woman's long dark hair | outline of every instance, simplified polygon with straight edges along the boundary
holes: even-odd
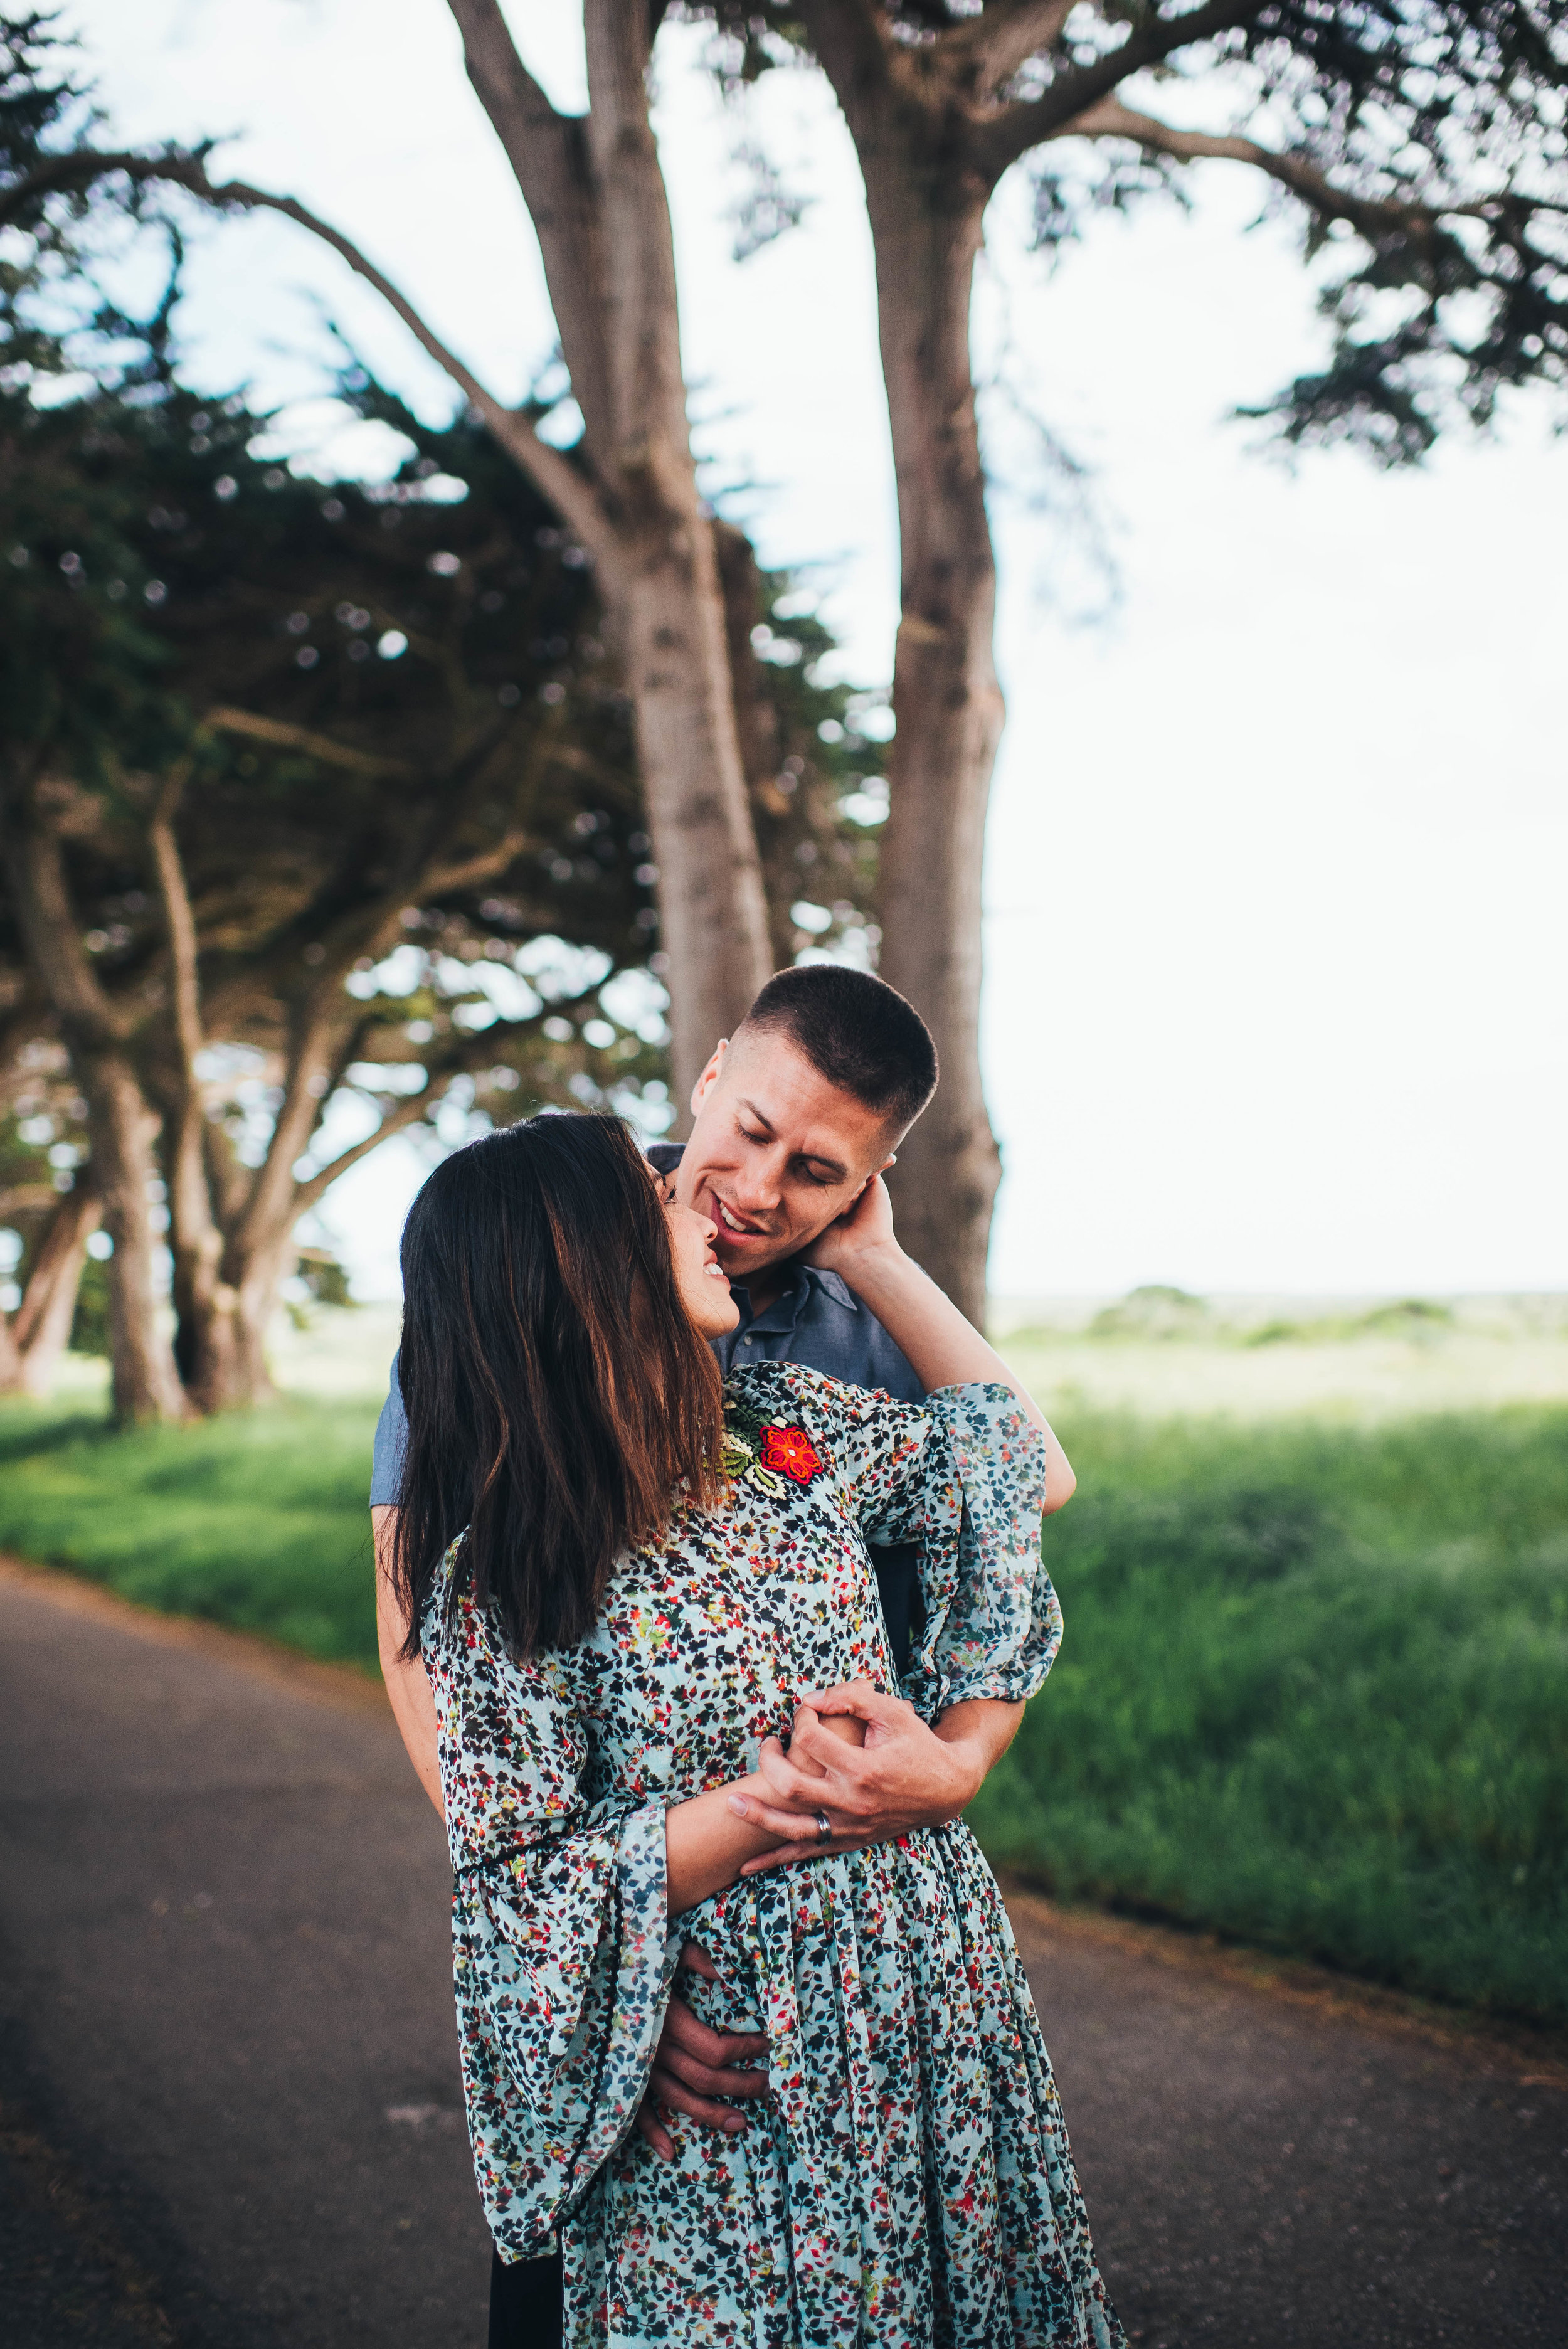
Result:
[[[665,1215],[628,1129],[611,1116],[553,1112],[526,1121],[459,1150],[430,1174],[408,1215],[400,1248],[405,1297],[399,1376],[408,1423],[392,1571],[410,1624],[406,1654],[418,1653],[421,1617],[448,1545],[467,1526],[447,1607],[466,1588],[492,1611],[513,1654],[579,1641],[593,1624],[616,1555],[667,1525],[682,1486],[700,1505],[715,1497],[722,1427],[722,1389],[713,1353],[691,1323],[677,1288]]]

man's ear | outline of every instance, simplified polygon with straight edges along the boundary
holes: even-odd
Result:
[[[694,1116],[697,1114],[705,1100],[717,1081],[728,1044],[728,1039],[720,1039],[698,1079],[691,1094],[689,1106]]]
[[[847,1213],[861,1199],[872,1182],[896,1164],[896,1154],[891,1154],[870,1172],[856,1189],[843,1212]]]

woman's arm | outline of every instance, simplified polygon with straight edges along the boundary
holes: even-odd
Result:
[[[996,1382],[1009,1387],[1045,1441],[1047,1456],[1044,1515],[1065,1506],[1076,1488],[1076,1476],[1049,1424],[1026,1389],[952,1301],[903,1251],[896,1240],[887,1189],[879,1174],[872,1179],[849,1214],[822,1233],[808,1252],[810,1263],[837,1272],[877,1318],[904,1354],[928,1393],[938,1387],[975,1382]]]
[[[763,1793],[765,1782],[755,1775],[674,1806],[666,1815],[666,1899],[669,1917],[679,1916],[739,1879],[745,1862],[776,1847],[779,1837],[745,1823],[730,1806],[730,1797],[754,1798]],[[422,1660],[401,1655],[407,1625],[389,1574],[396,1510],[388,1505],[371,1508],[377,1559],[377,1630],[381,1666],[392,1710],[413,1766],[439,1816],[446,1816],[438,1757],[438,1727],[434,1700]],[[864,1724],[850,1715],[820,1724],[840,1741],[859,1746],[865,1737]]]
[[[760,1778],[748,1778],[675,1805],[665,1815],[667,1914],[672,1920],[738,1880],[745,1862],[772,1849],[779,1839],[764,1828],[751,1826],[729,1807],[730,1798],[762,1785]]]
[[[747,1862],[775,1851],[781,1835],[748,1820],[747,1813],[770,1798],[766,1779],[759,1773],[673,1806],[666,1815],[666,1894],[668,1915],[673,1920],[740,1879]],[[838,1745],[861,1746],[866,1735],[863,1722],[845,1714],[822,1721],[818,1726]],[[801,1756],[803,1782],[827,1787],[826,1771]],[[785,1831],[793,1838],[800,1832],[798,1820]]]
[[[391,1578],[392,1548],[397,1512],[391,1505],[373,1505],[371,1514],[377,1564],[377,1615],[379,1659],[389,1703],[413,1767],[439,1816],[445,1816],[438,1756],[438,1726],[434,1701],[422,1658],[406,1658],[401,1651],[407,1630],[407,1618]]]

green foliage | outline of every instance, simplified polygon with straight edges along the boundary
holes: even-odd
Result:
[[[63,1047],[36,1036],[17,1052],[7,1073],[8,1099],[0,1094],[0,1279],[24,1292],[37,1259],[38,1247],[63,1195],[76,1185],[76,1168],[88,1158],[85,1102],[79,1097]]]
[[[1308,1320],[1274,1319],[1243,1331],[1240,1342],[1253,1347],[1283,1343],[1326,1343],[1367,1338],[1394,1339],[1418,1343],[1429,1342],[1456,1325],[1451,1308],[1432,1300],[1410,1297],[1371,1309],[1360,1315],[1322,1315]],[[1221,1334],[1211,1328],[1210,1335]]]
[[[1326,1345],[1367,1340],[1385,1340],[1429,1346],[1460,1327],[1451,1306],[1418,1297],[1397,1299],[1359,1311],[1322,1312],[1308,1319],[1274,1317],[1262,1321],[1248,1317],[1245,1306],[1224,1314],[1208,1299],[1167,1284],[1144,1284],[1094,1313],[1085,1327],[1014,1329],[1008,1340],[1011,1345],[1047,1344],[1055,1348],[1080,1342],[1185,1343],[1212,1347],[1261,1348],[1283,1344]]]
[[[1130,214],[1150,197],[1183,201],[1183,165],[1130,138],[1063,139],[1063,128],[1117,88],[1130,109],[1254,141],[1281,160],[1275,200],[1299,222],[1303,261],[1326,259],[1317,302],[1333,340],[1327,362],[1240,415],[1266,419],[1284,448],[1348,442],[1386,466],[1420,461],[1447,428],[1490,425],[1502,393],[1526,386],[1562,394],[1568,382],[1568,149],[1563,129],[1568,73],[1568,0],[1377,0],[1351,9],[1312,0],[1260,0],[1219,13],[1090,0],[1054,17],[1032,56],[1013,46],[1026,12],[1004,0],[884,0],[875,12],[893,54],[921,59],[906,84],[906,106],[924,105],[927,173],[956,189],[968,172],[983,183],[998,112],[1008,126],[1001,158],[1029,157],[1037,247],[1055,257],[1099,212]],[[767,71],[799,63],[811,28],[795,0],[681,0],[678,14],[715,26],[711,66],[734,98]],[[975,102],[990,25],[1008,62],[1003,83]],[[1199,84],[1201,94],[1161,106],[1159,85]],[[765,156],[752,172],[768,191]],[[775,197],[768,222],[786,216]]]
[[[390,481],[323,484],[278,461],[265,416],[183,388],[156,349],[66,398],[63,351],[46,367],[40,346],[27,364],[0,372],[0,484],[10,533],[0,548],[0,721],[17,772],[47,760],[67,819],[73,895],[103,984],[129,1003],[155,1056],[166,942],[143,834],[159,781],[188,763],[177,823],[215,1040],[266,1052],[300,1020],[306,999],[351,964],[360,1013],[350,1083],[385,1118],[420,1080],[432,1120],[450,1092],[510,1115],[537,1101],[622,1102],[663,1075],[656,989],[632,1023],[605,1013],[600,990],[619,971],[660,968],[655,885],[627,698],[608,662],[593,568],[511,460],[465,415],[432,426],[346,361],[336,386],[346,407],[401,437],[407,453]],[[738,646],[758,834],[779,912],[780,959],[861,927],[874,884],[874,800],[882,749],[860,731],[863,698],[818,674],[831,640],[787,574],[763,574],[733,532],[727,561],[748,599]],[[252,1164],[268,1125],[255,1060],[238,1059],[223,1128]],[[387,905],[402,905],[400,953],[390,969],[355,951]],[[0,897],[0,958],[19,966],[21,950]],[[795,931],[788,908],[802,897],[821,907],[815,929]]]
[[[83,1266],[71,1320],[69,1344],[71,1351],[89,1359],[108,1360],[111,1352],[111,1285],[108,1263],[89,1255]]]
[[[82,1413],[15,1404],[0,1407],[0,1545],[45,1563],[67,1565],[139,1603],[267,1634],[316,1657],[375,1665],[376,1649],[372,1570],[366,1498],[376,1403],[284,1403],[188,1426],[119,1433]]]
[[[340,1309],[352,1309],[356,1303],[349,1288],[348,1276],[341,1263],[329,1250],[316,1247],[303,1247],[298,1250],[295,1277],[303,1285],[314,1304]]]
[[[1556,1407],[1405,1422],[1374,1430],[1093,1420],[1063,1431],[1081,1481],[1073,1506],[1046,1526],[1045,1553],[1063,1602],[1068,1632],[1058,1664],[970,1817],[993,1857],[1060,1894],[1181,1920],[1439,1997],[1560,2022],[1568,2018],[1568,1411]]]
[[[1174,1286],[1147,1283],[1131,1290],[1124,1299],[1096,1313],[1086,1334],[1096,1340],[1119,1339],[1162,1340],[1207,1334],[1208,1314],[1204,1300]]]

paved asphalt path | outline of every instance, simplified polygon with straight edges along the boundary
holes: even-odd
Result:
[[[378,1691],[346,1673],[290,1661],[233,1636],[145,1616],[58,1576],[0,1567],[0,2338],[8,2349],[480,2349],[489,2259],[462,2134],[447,1938],[448,1871],[438,1822],[411,1778]],[[1562,2044],[1443,2032],[1387,2002],[1382,2011],[1303,1971],[1281,1978],[1171,1936],[1062,1915],[1024,1894],[1011,1904],[1055,2060],[1101,2259],[1132,2339],[1167,2347],[1523,2349],[1568,2342],[1568,2065]]]

